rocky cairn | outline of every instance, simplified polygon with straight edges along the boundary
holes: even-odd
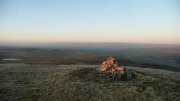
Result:
[[[97,70],[99,73],[99,75],[103,77],[108,79],[110,78],[114,80],[130,80],[136,77],[136,72],[134,70],[130,69],[128,69],[124,66],[118,66],[118,63],[116,59],[111,56],[109,57],[108,57],[106,61],[102,62],[102,63]]]

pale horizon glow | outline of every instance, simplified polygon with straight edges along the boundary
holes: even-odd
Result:
[[[179,6],[180,2],[177,0],[127,0],[91,0],[87,1],[83,0],[31,0],[28,1],[24,0],[2,0],[0,3],[0,43],[42,43],[65,42],[77,42],[96,43],[111,42],[109,43],[117,42],[138,43],[171,44],[180,44],[180,8]]]

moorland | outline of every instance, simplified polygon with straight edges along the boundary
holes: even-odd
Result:
[[[0,100],[3,101],[153,101],[180,101],[180,92],[180,47],[177,45],[163,45],[141,44],[86,44],[80,44],[64,43],[62,44],[55,44],[27,46],[0,46]],[[135,79],[127,81],[117,81],[106,79],[108,80],[101,79],[95,69],[99,67],[101,62],[105,60],[107,56],[111,56],[115,57],[118,61],[120,66],[125,66],[129,69],[133,69],[137,72],[137,76]]]

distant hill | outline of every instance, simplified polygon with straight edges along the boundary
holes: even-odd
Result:
[[[84,49],[130,49],[147,48],[168,48],[179,47],[180,49],[180,45],[176,44],[153,44],[137,43],[79,43],[75,42],[77,43],[69,42],[60,42],[56,43],[51,43],[35,44],[28,44],[18,43],[20,44],[16,43],[11,44],[9,43],[0,43],[0,46],[7,46],[22,47],[26,47],[43,48],[63,48]]]

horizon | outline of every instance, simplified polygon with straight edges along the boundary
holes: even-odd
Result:
[[[47,43],[41,42],[43,43],[0,43],[0,47],[17,47],[21,48],[19,47],[29,48],[27,47],[32,48],[81,48],[79,49],[88,48],[104,48],[102,47],[107,48],[129,48],[127,47],[132,48],[139,48],[137,47],[142,48],[180,48],[180,44],[173,44],[169,43],[171,44],[159,43],[133,43],[117,42],[95,42],[97,43],[93,42],[55,42]]]
[[[32,44],[61,43],[131,43],[154,44],[161,44],[180,45],[180,19],[180,7],[178,7],[179,1],[177,0],[159,0],[158,1],[146,0],[148,1],[140,0],[135,1],[131,0],[124,1],[110,0],[95,0],[87,1],[79,0],[75,1],[71,0],[66,1],[62,0],[51,0],[53,1],[45,0],[33,0],[29,1],[19,0],[2,0],[0,3],[1,7],[0,14],[0,45],[4,44],[13,45],[13,44],[17,45],[25,44],[23,45]]]

